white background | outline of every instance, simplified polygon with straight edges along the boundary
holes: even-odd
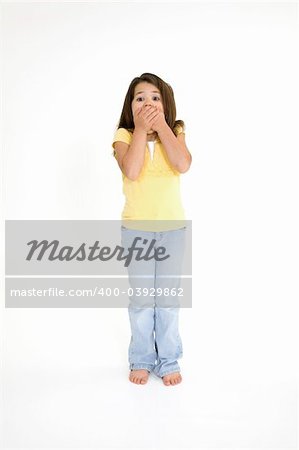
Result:
[[[128,315],[126,309],[4,309],[4,278],[2,282],[2,389],[4,409],[3,448],[10,448],[223,448],[296,448],[297,331],[298,169],[298,33],[297,2],[210,2],[182,3],[100,2],[3,2],[1,7],[2,51],[2,98],[3,210],[2,233],[4,243],[4,219],[119,219],[123,205],[121,173],[113,157],[111,143],[129,84],[133,78],[144,72],[154,72],[173,86],[177,107],[177,118],[186,122],[186,143],[194,159],[190,171],[180,177],[187,218],[193,220],[193,308],[180,311],[180,328],[184,351],[181,364],[183,383],[167,388],[158,378],[151,378],[146,386],[136,386],[128,381],[127,351],[130,335]]]

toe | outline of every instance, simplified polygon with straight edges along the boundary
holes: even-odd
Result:
[[[172,373],[172,374],[162,377],[163,379],[164,384],[168,386],[171,385],[175,385],[181,382],[182,379],[180,373]]]
[[[144,384],[146,383],[150,372],[148,371],[143,370],[139,371],[139,370],[134,371],[131,369],[129,376],[130,381],[136,384]],[[146,372],[146,375],[144,375],[144,372]]]
[[[163,377],[163,381],[165,385],[170,385],[170,381],[168,377]]]

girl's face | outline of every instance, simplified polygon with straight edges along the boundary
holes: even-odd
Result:
[[[161,94],[157,87],[147,82],[139,82],[135,87],[134,93],[134,97],[131,104],[133,116],[136,110],[145,105],[149,105],[156,106],[160,111],[164,112]]]

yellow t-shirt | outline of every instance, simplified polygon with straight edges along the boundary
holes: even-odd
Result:
[[[151,159],[148,144],[145,154],[145,159],[143,167],[137,179],[133,181],[128,178],[122,173],[123,183],[123,193],[125,196],[125,204],[122,213],[122,224],[127,228],[149,231],[161,231],[182,228],[185,224],[185,215],[181,200],[180,189],[180,173],[173,168],[168,161],[166,152],[159,138],[155,141],[153,159]],[[121,141],[130,145],[132,139],[133,133],[124,128],[118,128],[114,135],[112,146],[114,148],[115,141]],[[180,125],[177,134],[184,132]],[[113,150],[113,154],[117,158],[116,152]]]

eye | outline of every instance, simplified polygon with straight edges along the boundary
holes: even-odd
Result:
[[[158,96],[154,96],[154,98],[155,98],[159,100],[161,99],[158,97]]]
[[[142,97],[139,97],[135,100],[138,102],[140,100],[142,100]]]

